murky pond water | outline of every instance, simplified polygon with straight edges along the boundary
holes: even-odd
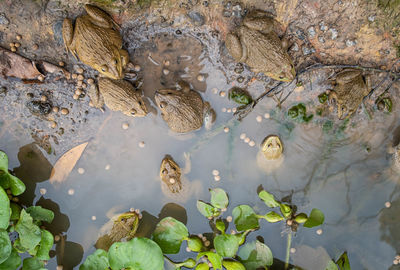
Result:
[[[290,196],[292,201],[300,210],[308,213],[314,207],[322,210],[326,217],[322,235],[318,235],[315,229],[300,228],[293,240],[293,246],[299,254],[304,246],[323,247],[331,257],[336,257],[344,251],[348,252],[353,269],[388,269],[392,264],[394,256],[400,252],[400,230],[398,226],[398,210],[400,206],[400,175],[391,168],[391,154],[386,150],[398,141],[400,124],[398,86],[394,86],[389,90],[395,105],[392,114],[374,111],[370,120],[364,109],[350,120],[344,129],[344,122],[336,120],[334,112],[323,117],[315,115],[310,123],[299,123],[288,118],[287,109],[302,101],[313,114],[319,105],[317,96],[327,88],[326,80],[331,74],[332,70],[317,70],[300,75],[305,90],[301,92],[292,91],[296,86],[294,82],[282,88],[282,95],[263,99],[243,121],[236,121],[231,110],[237,105],[220,95],[221,91],[227,93],[232,86],[243,86],[249,83],[248,91],[256,98],[274,83],[263,77],[252,81],[253,74],[246,69],[238,75],[234,70],[238,67],[229,58],[217,39],[200,32],[177,33],[175,29],[150,29],[145,24],[124,28],[126,46],[136,63],[142,65],[138,77],[132,80],[142,89],[152,109],[150,114],[144,118],[129,118],[120,113],[107,111],[103,113],[87,106],[87,99],[72,106],[77,106],[67,120],[59,119],[59,127],[65,122],[65,129],[61,135],[52,131],[37,117],[24,118],[24,103],[13,109],[0,108],[0,148],[9,155],[11,169],[26,182],[32,193],[24,195],[23,201],[43,205],[57,212],[51,232],[64,235],[56,246],[57,257],[49,262],[48,269],[55,269],[58,262],[66,269],[73,269],[93,250],[100,229],[109,219],[110,215],[133,208],[143,210],[143,224],[139,230],[139,235],[148,235],[159,218],[172,215],[186,222],[191,234],[210,232],[207,220],[196,210],[196,199],[209,200],[208,188],[221,187],[228,192],[230,199],[229,213],[238,204],[252,204],[261,214],[269,211],[256,195],[260,185],[280,198]],[[178,135],[171,133],[157,111],[153,98],[156,89],[173,87],[180,78],[188,81],[218,113],[211,132],[203,129],[187,135]],[[159,176],[160,163],[167,153],[182,167],[186,166],[184,152],[190,155],[191,171],[186,174],[189,196],[168,197],[162,191]],[[52,167],[65,151],[84,142],[89,143],[73,170],[62,183],[52,183],[48,181]],[[261,229],[250,234],[249,240],[261,235],[277,259],[284,260],[286,248],[285,229],[283,225],[261,222]],[[259,146],[265,137],[271,134],[280,135],[284,145],[284,157],[281,164],[274,166],[257,161]],[[11,83],[15,89],[9,87],[6,99],[15,105],[20,101],[19,96],[36,89],[16,81]],[[306,267],[310,259],[292,254],[294,264]],[[290,93],[281,108],[277,108],[276,98],[283,98]],[[218,169],[222,180],[216,182],[211,172]],[[254,146],[242,140],[244,132]],[[123,122],[130,124],[128,129],[122,129]],[[385,208],[385,202],[391,202],[391,208]],[[65,98],[61,93],[54,100]],[[238,77],[243,77],[243,82],[237,83]],[[148,31],[149,35],[145,35],[140,31]],[[76,126],[71,127],[70,118]]]

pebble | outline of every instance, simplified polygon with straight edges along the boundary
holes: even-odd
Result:
[[[127,123],[123,123],[122,125],[122,129],[127,130],[129,128],[129,124]]]
[[[240,136],[240,139],[243,140],[246,138],[246,134],[244,133],[243,132]]]
[[[310,27],[309,26],[308,31],[310,38],[313,38],[315,36],[316,32],[314,27],[312,27],[314,26]]]
[[[78,100],[79,99],[79,95],[75,94],[74,93],[73,98],[74,100]]]
[[[328,30],[331,32],[331,38],[332,40],[336,39],[338,35],[338,31],[336,29],[332,28]]]
[[[62,265],[58,265],[56,268],[56,270],[63,270],[63,266]]]
[[[59,107],[55,106],[55,108],[54,106],[52,110],[54,113],[58,113],[59,111]]]
[[[169,66],[170,65],[170,61],[168,60],[164,60],[164,66]]]
[[[74,195],[75,192],[74,189],[69,189],[68,191],[68,195],[72,195],[70,196]]]
[[[391,207],[391,203],[389,202],[385,202],[385,206],[386,208],[390,208]]]
[[[400,261],[395,259],[394,261],[393,259],[393,264],[396,265],[398,265],[400,262]]]
[[[210,246],[210,241],[206,240],[208,241],[205,241],[204,245],[207,247]]]
[[[299,92],[298,93],[303,91],[304,90],[304,86],[302,85],[298,86],[294,89],[295,92]]]
[[[260,123],[261,121],[262,123],[262,116],[258,115],[256,118],[256,121]]]
[[[244,140],[245,143],[249,143],[250,142],[250,138],[246,137]]]
[[[212,93],[214,94],[218,94],[218,89],[216,88],[212,88]]]
[[[47,96],[43,95],[41,97],[41,101],[44,102],[48,101],[47,100]]]
[[[222,178],[218,175],[214,176],[214,178],[215,181],[220,181],[221,179]]]
[[[134,65],[134,71],[139,72],[141,69],[140,65]]]
[[[9,23],[9,21],[3,12],[2,14],[1,12],[0,17],[0,25],[8,25]]]
[[[98,218],[96,216],[92,216],[91,219],[93,221],[94,221]]]
[[[78,82],[79,81],[83,81],[84,77],[82,74],[79,74],[77,77]]]
[[[38,78],[39,81],[43,82],[45,78],[43,75],[39,75]]]
[[[105,170],[109,170],[111,166],[108,164],[105,166]]]
[[[78,74],[82,74],[84,71],[84,69],[80,67],[76,69],[76,71]]]
[[[163,69],[163,74],[165,75],[167,75],[171,72],[167,69]]]
[[[171,177],[169,180],[170,183],[173,184],[177,181],[175,179]]]
[[[77,87],[82,87],[83,80],[82,82],[81,80],[76,82],[78,83],[77,84],[76,83]]]
[[[237,110],[237,108],[232,108],[232,112],[235,113]]]
[[[84,174],[85,171],[84,168],[78,168],[78,173],[80,174]]]
[[[54,129],[55,128],[57,127],[57,123],[55,121],[51,121],[50,126],[50,127]]]
[[[292,253],[292,254],[296,252],[296,249],[294,248],[290,248],[290,253]]]
[[[237,234],[235,233],[237,232],[233,229],[229,232],[233,235]]]
[[[186,251],[189,252],[191,252],[191,249],[188,247],[186,247]]]
[[[39,48],[38,44],[34,44],[32,47],[33,50],[38,50]]]
[[[17,49],[18,48],[22,45],[21,44],[17,42],[18,43],[14,43],[14,45]]]
[[[251,147],[254,147],[255,145],[255,143],[252,139],[249,143],[250,148]]]
[[[269,113],[265,113],[264,116],[265,119],[269,119],[270,118],[270,114]]]
[[[14,47],[12,47],[9,49],[13,52],[16,52],[17,51],[16,47],[12,46]]]
[[[61,110],[61,114],[65,115],[69,114],[69,110],[66,108],[62,108]]]
[[[88,86],[84,83],[82,83],[82,88],[86,88]]]
[[[221,109],[222,112],[226,112],[227,110],[225,107]]]
[[[323,233],[322,229],[319,229],[315,232],[319,235],[321,235]]]
[[[90,77],[87,81],[87,82],[89,85],[93,85],[94,84],[94,80],[91,78]]]
[[[205,76],[201,74],[200,73],[197,77],[197,80],[201,82],[203,82],[205,80]]]
[[[61,241],[60,240],[61,237],[59,235],[55,235],[54,238],[55,242]]]
[[[65,64],[63,61],[61,61],[57,64],[59,64],[59,66],[63,67]]]
[[[227,109],[227,111],[225,112],[230,113],[233,111],[230,109],[231,108]]]
[[[79,96],[80,95],[82,94],[82,90],[78,88],[75,90],[75,94]]]
[[[16,38],[17,40],[21,40],[22,38],[22,36],[21,35],[17,35]]]
[[[229,222],[232,222],[233,219],[232,216],[227,216],[226,220]]]
[[[228,133],[229,132],[229,128],[227,127],[225,127],[224,130],[225,133]]]
[[[213,176],[214,175],[215,176],[219,175],[219,171],[215,169],[212,171]]]
[[[45,195],[47,192],[48,191],[44,188],[41,188],[39,191],[41,195]]]
[[[75,74],[72,74],[71,78],[73,79],[77,79],[78,74],[74,73]]]
[[[220,91],[219,96],[221,97],[225,97],[226,96],[226,92],[224,91]]]
[[[10,43],[9,44],[10,47],[15,47],[15,43],[12,42]]]
[[[145,143],[146,142],[143,141],[139,142],[139,146],[140,148],[144,148],[145,147]]]

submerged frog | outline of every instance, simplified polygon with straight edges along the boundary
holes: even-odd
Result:
[[[202,127],[204,122],[207,130],[215,120],[215,113],[208,102],[204,102],[200,94],[193,90],[191,90],[188,84],[184,82],[180,82],[181,90],[166,89],[157,91],[155,95],[155,100],[159,109],[160,107],[162,117],[172,131],[179,133],[184,133],[199,129]]]
[[[261,144],[261,148],[257,155],[257,165],[267,173],[269,173],[278,168],[282,163],[284,159],[283,150],[284,150],[283,145],[280,139],[277,135],[270,135],[265,138]]]
[[[92,5],[86,4],[85,9],[88,14],[77,18],[75,22],[75,27],[72,26],[72,21],[67,18],[63,20],[62,33],[65,46],[75,57],[79,57],[80,61],[90,66],[98,71],[104,76],[115,79],[122,79],[124,75],[124,68],[129,61],[129,57],[128,52],[122,49],[122,39],[119,32],[115,29],[117,25],[107,13],[100,9]]]
[[[393,170],[397,172],[400,176],[400,142],[394,149],[394,151],[392,159],[392,166]]]
[[[259,11],[253,11],[245,17],[241,26],[233,33],[228,34],[225,41],[227,49],[237,62],[244,62],[251,68],[253,72],[261,72],[274,79],[285,82],[290,82],[295,78],[296,74],[292,61],[287,52],[287,42],[282,42],[278,36],[273,30],[274,22],[272,18],[268,17],[266,13]]]
[[[107,78],[99,78],[98,86],[92,86],[89,91],[89,94],[94,107],[101,108],[105,103],[107,107],[114,111],[120,111],[126,115],[131,116],[138,117],[142,117],[147,115],[148,111],[139,91],[135,90],[132,85],[128,82],[123,80],[114,80]]]
[[[180,167],[169,154],[165,156],[161,163],[160,169],[161,189],[164,194],[169,198],[177,201],[182,202],[186,201],[193,193],[198,194],[202,191],[202,187],[200,181],[194,181],[192,182],[188,181],[184,175],[190,172],[191,168],[190,155],[184,152],[185,163],[185,167],[182,171]]]
[[[334,90],[329,92],[329,101],[335,100],[337,104],[337,113],[339,119],[344,119],[350,117],[354,113],[355,113],[365,97],[368,95],[371,89],[370,80],[369,76],[364,77],[361,70],[351,69],[345,69],[336,75]]]

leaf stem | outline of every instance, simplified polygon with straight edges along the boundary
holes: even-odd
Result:
[[[283,269],[287,270],[289,266],[290,252],[292,237],[292,232],[290,231],[287,237],[287,247],[286,251],[285,268]]]

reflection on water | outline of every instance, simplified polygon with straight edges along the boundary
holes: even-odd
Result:
[[[280,199],[288,196],[301,212],[308,212],[315,207],[324,211],[326,219],[322,235],[317,235],[314,229],[300,228],[293,240],[293,247],[307,246],[313,248],[323,247],[331,258],[337,258],[344,250],[348,252],[353,269],[388,269],[399,250],[399,231],[397,223],[399,204],[399,177],[390,169],[391,157],[386,148],[399,141],[399,107],[394,105],[394,112],[390,114],[374,111],[372,120],[364,112],[355,115],[345,127],[333,116],[321,117],[316,115],[315,108],[319,105],[317,96],[326,89],[325,81],[329,73],[323,70],[302,76],[305,90],[301,92],[293,91],[296,82],[286,85],[285,95],[291,93],[278,110],[275,99],[265,98],[241,123],[232,119],[232,110],[236,105],[219,95],[219,91],[227,91],[236,84],[232,78],[234,64],[226,61],[227,71],[210,56],[211,52],[203,51],[202,40],[187,36],[178,36],[169,33],[159,35],[151,40],[144,40],[142,49],[134,51],[135,60],[143,66],[138,78],[142,77],[144,94],[151,99],[155,90],[166,87],[172,87],[178,78],[186,78],[217,111],[217,120],[210,132],[202,129],[184,137],[172,134],[156,111],[144,118],[129,118],[119,113],[106,111],[103,115],[92,111],[88,114],[88,127],[81,125],[77,136],[59,137],[60,145],[53,145],[56,155],[51,155],[39,148],[29,132],[24,131],[18,122],[0,125],[0,148],[10,156],[10,165],[18,176],[39,196],[39,188],[48,191],[35,202],[33,194],[26,194],[26,203],[34,202],[54,210],[57,216],[49,230],[63,236],[56,245],[57,261],[49,262],[49,269],[55,269],[56,263],[64,265],[64,269],[71,269],[80,263],[82,258],[93,252],[100,228],[110,219],[106,214],[110,210],[127,211],[131,208],[141,209],[143,218],[137,235],[149,236],[160,219],[166,216],[172,216],[185,223],[193,234],[211,232],[207,221],[196,209],[196,199],[209,200],[208,188],[221,187],[228,192],[230,200],[229,212],[238,204],[251,204],[261,215],[270,210],[257,198],[257,188],[261,185]],[[189,183],[200,183],[203,188],[192,186],[200,192],[193,192],[186,202],[178,202],[166,196],[162,191],[159,175],[160,161],[168,153],[179,164],[185,164],[184,152],[190,153],[192,169],[185,176]],[[88,140],[89,144],[67,179],[55,187],[47,181],[52,166],[65,150]],[[271,170],[259,169],[256,159],[260,143],[269,134],[279,135],[285,147],[283,161]],[[261,229],[249,235],[249,241],[261,235],[277,259],[284,260],[287,240],[282,235],[283,225],[261,222]],[[313,121],[308,124],[297,123],[286,116],[287,109],[301,101],[306,105],[309,112],[315,114]],[[255,81],[247,90],[255,97],[265,90],[265,82]],[[244,133],[256,146],[250,146],[240,135]],[[215,181],[212,172],[215,168],[219,171],[220,181]],[[399,88],[395,85],[388,93],[398,95]],[[204,83],[197,80],[198,74],[206,75]],[[129,130],[121,129],[123,123],[129,123]],[[129,44],[130,53],[139,44]],[[385,209],[386,201],[391,201],[391,208]],[[394,104],[399,104],[399,96],[393,98]],[[169,74],[165,75],[164,68],[168,68]],[[218,48],[214,43],[208,48]],[[0,116],[6,113],[0,108]],[[178,260],[182,254],[172,257]]]

